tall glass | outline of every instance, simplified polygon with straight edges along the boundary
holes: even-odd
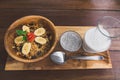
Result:
[[[110,16],[105,16],[101,18],[98,22],[98,23],[97,27],[92,28],[87,31],[84,36],[83,43],[83,49],[87,52],[91,53],[95,53],[102,52],[108,50],[111,44],[112,38],[116,38],[120,36],[120,21],[117,19]]]

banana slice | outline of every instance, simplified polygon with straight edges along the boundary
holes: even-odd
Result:
[[[45,29],[43,28],[39,28],[35,30],[34,33],[36,36],[40,36],[44,34],[45,33]]]
[[[23,47],[22,48],[22,52],[24,55],[28,55],[30,51],[31,47],[31,43],[24,43]]]
[[[35,40],[36,42],[43,45],[44,44],[46,44],[47,40],[44,38],[40,37],[36,37]]]
[[[24,42],[23,40],[23,36],[19,36],[14,39],[15,44],[19,45],[20,44]]]
[[[22,29],[24,30],[22,31],[30,32],[30,28],[28,26],[24,25],[23,25]]]

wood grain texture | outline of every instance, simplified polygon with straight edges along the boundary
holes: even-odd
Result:
[[[39,15],[44,16],[51,20],[54,24],[58,26],[58,25],[61,26],[59,25],[63,26],[68,25],[73,26],[71,25],[76,26],[96,26],[97,24],[98,19],[104,16],[112,16],[116,18],[120,19],[120,12],[118,11],[106,11],[102,10],[104,11],[88,10],[48,10],[32,9],[20,9],[14,8],[16,9],[0,9],[0,14],[3,14],[1,15],[0,16],[0,25],[1,23],[0,27],[3,28],[8,28],[10,24],[11,24],[16,20],[24,16],[31,15]]]
[[[108,52],[106,51],[101,53],[93,54],[86,53],[84,54],[80,54],[81,50],[81,48],[78,52],[72,53],[71,54],[68,52],[65,53],[69,56],[76,55],[101,55],[105,57],[105,60],[101,61],[92,61],[86,60],[88,61],[80,60],[68,60],[65,64],[61,65],[57,65],[53,63],[50,59],[50,57],[48,57],[41,61],[34,63],[23,63],[10,58],[11,57],[8,57],[5,68],[5,70],[63,70],[78,69],[101,69],[112,68],[112,64],[111,62],[109,50]],[[79,27],[71,26],[56,26],[57,38],[57,44],[58,44],[55,49],[54,51],[65,51],[60,47],[59,40],[60,36],[65,32],[71,30],[76,32],[80,34],[78,35],[81,35],[82,39],[85,33],[88,29],[93,28],[88,26],[88,27],[77,26]]]
[[[119,50],[114,50],[114,49],[110,51],[111,60],[112,60],[113,67],[112,69],[96,70],[98,69],[84,70],[59,70],[51,71],[53,70],[39,71],[33,71],[35,70],[29,71],[4,71],[5,63],[8,55],[4,47],[4,33],[11,23],[17,19],[27,15],[31,15],[31,14],[44,16],[50,19],[54,22],[55,25],[59,25],[77,26],[96,26],[97,24],[97,20],[101,17],[109,15],[117,18],[120,19],[120,0],[0,0],[0,80],[9,80],[7,79],[16,80],[48,80],[52,79],[53,80],[120,80],[120,55],[120,49],[119,47],[120,41],[116,42],[115,40],[114,48],[118,47],[116,48]]]
[[[70,11],[71,9],[74,10],[84,9],[91,10],[95,10],[97,9],[102,10],[107,10],[105,9],[110,10],[120,10],[120,5],[119,7],[120,1],[118,0],[20,0],[18,1],[14,0],[8,1],[10,0],[1,0],[0,3],[0,8],[13,8],[11,9],[15,8],[19,8],[18,9],[22,8],[27,9],[35,8],[43,10],[50,10],[55,9],[64,10],[68,9],[67,10],[69,9]]]

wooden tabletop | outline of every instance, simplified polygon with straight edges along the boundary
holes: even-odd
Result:
[[[85,69],[79,70],[53,70],[40,70],[36,71],[32,70],[20,71],[6,71],[4,70],[6,61],[8,55],[4,47],[4,35],[6,30],[13,21],[24,16],[31,15],[39,15],[44,16],[50,19],[55,25],[60,26],[96,26],[97,24],[98,19],[104,16],[112,16],[116,18],[120,19],[120,0],[0,0],[0,45],[0,80],[9,80],[7,79],[14,80],[120,80],[120,40],[119,38],[113,41],[113,43],[110,49],[110,54],[112,62],[113,68],[111,69],[93,69],[83,70]]]

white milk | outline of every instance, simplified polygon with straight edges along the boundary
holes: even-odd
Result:
[[[85,33],[83,43],[83,48],[86,52],[93,53],[101,52],[105,51],[110,47],[111,43],[111,39],[108,37],[107,37],[100,32],[97,27],[90,29]],[[106,30],[101,27],[100,30],[103,30],[101,31],[105,33],[103,34],[109,35],[109,34]]]

